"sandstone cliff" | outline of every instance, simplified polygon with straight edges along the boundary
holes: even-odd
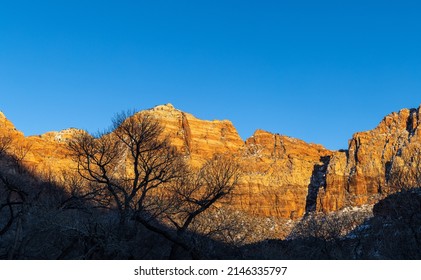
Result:
[[[164,133],[170,138],[172,144],[189,157],[193,164],[197,165],[202,163],[216,153],[228,153],[233,154],[237,153],[244,143],[238,134],[235,128],[231,122],[226,120],[222,121],[206,121],[195,118],[193,115],[183,112],[174,108],[171,104],[154,107],[146,112],[152,114],[163,125],[165,129]]]
[[[405,164],[411,165],[411,161],[416,160],[410,155],[414,155],[413,150],[421,145],[421,132],[419,125],[421,121],[420,108],[416,109],[404,109],[397,113],[393,113],[385,117],[375,129],[366,132],[356,133],[349,142],[349,150],[342,152],[335,152],[330,160],[327,172],[326,186],[320,189],[317,205],[318,209],[325,212],[335,211],[346,206],[355,205],[372,204],[376,202],[380,197],[388,192],[388,179],[391,173],[398,168]]]
[[[330,156],[332,152],[319,145],[308,144],[303,141],[289,137],[258,130],[245,144],[242,159],[245,173],[240,190],[243,190],[241,204],[243,210],[255,214],[269,216],[275,216],[285,218],[298,218],[303,216],[305,212],[309,197],[309,190],[312,184],[312,178],[318,166],[324,166],[323,159]]]
[[[0,137],[11,138],[11,144],[8,149],[8,153],[14,157],[18,162],[28,169],[38,174],[46,177],[55,176],[60,176],[61,172],[74,166],[69,154],[66,141],[68,141],[73,135],[79,131],[75,129],[69,129],[59,132],[50,132],[43,135],[25,137],[23,133],[17,130],[12,123],[5,117],[3,113],[0,113]]]
[[[145,113],[152,114],[164,127],[164,132],[170,139],[173,145],[181,151],[193,166],[199,166],[216,153],[225,153],[237,158],[245,171],[236,192],[230,203],[234,208],[254,216],[273,217],[292,219],[301,218],[306,212],[317,211],[329,212],[338,210],[348,206],[356,206],[375,203],[387,190],[387,182],[391,172],[411,161],[411,154],[421,146],[420,109],[405,109],[387,116],[374,130],[355,134],[349,142],[349,149],[345,151],[330,151],[319,145],[309,144],[297,139],[260,130],[244,142],[230,121],[204,121],[174,108],[170,103],[150,109]],[[40,136],[24,137],[2,113],[0,113],[0,135],[11,137],[14,142],[8,152],[20,158],[23,164],[36,172],[45,176],[59,176],[62,171],[74,167],[67,148],[67,142],[81,131],[76,129],[70,129],[57,132],[50,132]]]
[[[252,215],[281,217],[285,218],[298,218],[305,214],[309,186],[315,166],[323,165],[322,158],[333,154],[320,145],[308,144],[300,140],[263,131],[257,130],[253,136],[245,142],[241,139],[232,123],[228,121],[204,121],[174,108],[171,104],[154,107],[147,112],[158,118],[165,128],[165,132],[170,138],[173,144],[186,154],[193,165],[199,165],[216,153],[227,153],[239,159],[244,171],[244,175],[231,203],[236,208]]]

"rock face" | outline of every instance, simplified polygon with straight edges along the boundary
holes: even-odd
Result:
[[[301,218],[307,212],[318,211],[327,212],[336,211],[348,206],[356,206],[375,203],[388,189],[388,180],[394,171],[406,165],[410,166],[414,164],[413,151],[421,151],[420,109],[405,109],[387,116],[374,130],[355,134],[349,142],[349,149],[345,151],[330,151],[320,145],[310,144],[300,140],[259,130],[250,138],[243,142],[231,121],[204,121],[174,108],[170,103],[143,112],[153,115],[164,126],[164,132],[179,151],[183,153],[193,166],[199,166],[216,153],[225,153],[237,158],[242,167],[244,174],[235,194],[230,202],[233,207],[250,215],[294,219]],[[22,163],[40,174],[55,175],[73,166],[66,143],[82,131],[75,129],[69,129],[58,132],[50,132],[40,136],[24,137],[0,111],[0,136],[10,136],[13,140],[13,146],[8,150],[11,154],[22,157]]]
[[[353,205],[374,204],[388,189],[388,180],[393,172],[405,164],[411,165],[415,159],[413,150],[418,150],[421,144],[421,130],[419,126],[421,122],[420,108],[417,109],[404,109],[397,113],[393,113],[385,117],[382,121],[375,129],[366,132],[356,133],[350,141],[348,151],[340,152],[335,152],[330,161],[327,172],[326,187],[321,189],[319,195],[317,205],[317,209],[326,212],[335,211],[349,205]]]
[[[80,130],[69,129],[59,132],[51,132],[38,136],[25,137],[23,133],[17,130],[11,122],[5,117],[3,113],[0,113],[0,137],[11,139],[11,144],[7,150],[8,153],[13,156],[17,161],[28,169],[42,176],[60,176],[61,172],[70,168],[74,165],[69,155],[66,142]]]
[[[305,214],[309,186],[312,182],[312,176],[315,166],[323,165],[322,158],[329,157],[332,153],[320,145],[308,144],[300,140],[259,130],[249,139],[245,142],[241,139],[232,123],[228,121],[206,121],[200,120],[191,115],[176,109],[170,104],[153,108],[148,111],[164,125],[166,134],[170,137],[172,143],[188,157],[193,165],[198,166],[211,157],[216,153],[227,153],[238,159],[244,170],[244,174],[236,193],[230,203],[236,208],[253,215],[282,217],[283,218],[296,218],[301,217]]]
[[[15,127],[12,122],[9,121],[6,117],[3,112],[0,111],[0,132],[2,136],[11,135],[18,135],[23,136],[23,133],[19,132]]]
[[[228,153],[235,154],[244,144],[243,140],[241,139],[232,123],[226,120],[222,121],[206,121],[197,119],[192,115],[181,111],[174,108],[171,104],[154,107],[146,112],[156,117],[165,129],[164,133],[170,138],[172,144],[188,156],[193,164],[197,165],[212,157],[216,153]]]
[[[319,183],[316,179],[318,168],[324,165],[323,159],[330,156],[333,153],[319,145],[309,144],[297,139],[270,133],[264,131],[258,130],[251,138],[246,141],[243,153],[243,168],[245,171],[245,176],[240,187],[243,191],[240,203],[242,210],[252,213],[256,215],[273,216],[285,218],[298,218],[303,216],[309,204],[315,204],[310,200],[313,199],[310,189],[313,189],[313,185]]]

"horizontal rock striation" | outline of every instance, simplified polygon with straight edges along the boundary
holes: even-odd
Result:
[[[199,166],[216,153],[228,154],[237,159],[242,166],[243,176],[235,193],[229,202],[234,208],[254,216],[296,219],[303,217],[306,213],[315,211],[326,212],[337,211],[349,206],[357,206],[376,203],[383,196],[391,191],[389,182],[392,174],[401,168],[415,168],[416,162],[415,154],[421,151],[420,109],[404,109],[399,112],[388,115],[374,130],[356,133],[349,142],[349,150],[339,151],[331,151],[320,145],[310,144],[298,139],[258,130],[247,140],[243,141],[230,121],[206,121],[198,119],[192,115],[176,109],[170,103],[140,112],[150,114],[160,122],[164,128],[164,133],[175,147],[182,153],[192,166]],[[66,143],[83,131],[76,129],[69,129],[58,132],[50,132],[43,135],[26,137],[0,112],[0,137],[9,137],[13,139],[9,153],[21,158],[22,163],[38,173],[50,176],[60,176],[61,172],[74,168]]]

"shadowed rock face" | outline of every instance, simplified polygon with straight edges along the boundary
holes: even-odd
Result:
[[[409,160],[411,151],[421,144],[421,132],[418,128],[420,121],[420,109],[405,109],[387,116],[374,130],[355,134],[349,143],[349,151],[330,151],[320,145],[310,144],[300,140],[259,130],[251,137],[244,142],[230,121],[205,121],[196,118],[192,115],[175,109],[170,103],[145,111],[160,121],[165,128],[164,133],[193,166],[199,166],[216,153],[230,154],[238,159],[245,171],[235,195],[230,202],[233,207],[252,215],[299,219],[307,212],[314,211],[332,212],[350,205],[355,206],[375,203],[386,187],[388,174]],[[9,152],[13,154],[28,150],[23,163],[42,174],[57,174],[74,166],[67,150],[67,142],[82,131],[75,129],[69,129],[58,132],[50,132],[40,136],[24,137],[2,113],[0,113],[0,135],[10,135],[13,139],[13,146]]]

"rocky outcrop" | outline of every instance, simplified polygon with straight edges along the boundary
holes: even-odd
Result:
[[[232,123],[228,121],[204,121],[196,118],[192,115],[177,110],[170,104],[154,107],[147,112],[159,120],[165,128],[165,132],[175,147],[184,152],[194,166],[198,166],[211,157],[216,153],[224,153],[229,154],[238,159],[244,170],[244,174],[235,194],[230,203],[236,208],[252,215],[271,216],[286,218],[296,218],[301,217],[305,214],[309,186],[312,182],[312,176],[315,166],[323,165],[322,159],[333,154],[321,145],[308,144],[301,140],[267,132],[258,129],[253,136],[245,142],[241,139]]]
[[[77,135],[83,132],[83,130],[78,129],[74,128],[70,128],[68,129],[62,130],[58,132],[54,131],[52,132],[48,132],[42,135],[40,135],[41,138],[49,142],[66,143],[67,143]]]
[[[23,133],[17,130],[11,122],[0,112],[0,137],[5,137],[10,138],[11,142],[7,151],[15,159],[16,163],[20,164],[29,170],[39,175],[47,177],[56,176],[60,176],[63,170],[68,170],[74,166],[73,162],[70,157],[66,142],[70,140],[74,135],[80,132],[80,130],[74,129],[68,129],[58,132],[50,132],[43,135],[35,136],[25,137]]]
[[[313,176],[317,167],[323,165],[323,159],[330,156],[332,152],[329,151],[320,145],[308,144],[303,141],[289,137],[258,130],[251,138],[246,141],[243,153],[243,168],[245,175],[239,188],[242,192],[240,204],[242,210],[255,214],[269,216],[273,216],[285,218],[298,218],[303,216],[306,211],[306,206],[308,202],[309,190],[315,182]]]
[[[0,111],[0,135],[3,136],[12,136],[17,137],[19,136],[23,137],[23,133],[17,130],[11,121],[7,119],[3,112]]]
[[[230,121],[202,121],[189,114],[176,110],[171,104],[157,107],[149,111],[163,122],[174,144],[185,151],[193,163],[198,165],[216,153],[228,153],[239,158],[244,170],[244,175],[236,195],[231,203],[237,208],[253,215],[272,216],[287,218],[300,218],[307,212],[317,211],[330,212],[339,210],[349,206],[358,206],[375,203],[391,190],[387,180],[394,171],[411,161],[411,155],[421,146],[420,109],[404,109],[397,113],[393,113],[385,117],[379,125],[371,131],[356,133],[349,142],[349,150],[337,151],[329,151],[320,145],[310,144],[300,140],[259,130],[250,138],[243,142]]]
[[[216,153],[223,153],[236,154],[244,144],[236,129],[230,121],[226,120],[221,121],[217,120],[211,121],[206,121],[198,119],[192,115],[176,109],[170,104],[166,104],[151,109],[145,112],[154,116],[163,126],[165,130],[164,134],[168,136],[172,144],[188,156],[193,165],[200,165],[206,160],[210,158]]]
[[[388,181],[392,173],[404,164],[410,163],[415,159],[411,159],[412,151],[421,145],[421,130],[418,128],[421,121],[420,112],[420,109],[403,109],[397,113],[393,113],[385,117],[382,121],[375,129],[366,132],[356,133],[349,142],[349,151],[334,153],[329,165],[327,172],[326,186],[319,194],[317,209],[326,212],[335,211],[349,205],[356,206],[366,204],[372,204],[378,201],[380,197],[389,191]]]
[[[330,151],[320,145],[312,144],[293,138],[260,130],[244,142],[230,121],[206,121],[198,119],[192,115],[176,109],[170,103],[140,113],[150,114],[160,122],[164,128],[164,133],[175,147],[182,153],[192,166],[199,166],[216,153],[228,154],[238,159],[243,169],[243,175],[239,185],[230,203],[234,208],[254,216],[273,217],[292,219],[297,219],[312,211],[332,212],[350,206],[358,206],[366,204],[374,204],[390,190],[390,176],[401,167],[412,168],[416,165],[415,153],[421,153],[420,109],[405,109],[389,115],[373,130],[355,134],[349,142],[349,149],[342,151]],[[57,132],[51,132],[38,136],[24,137],[2,113],[0,113],[0,136],[7,135],[13,138],[13,146],[9,153],[22,158],[22,163],[41,174],[58,176],[62,170],[69,170],[74,164],[70,158],[66,143],[82,131],[77,129],[70,129]]]

